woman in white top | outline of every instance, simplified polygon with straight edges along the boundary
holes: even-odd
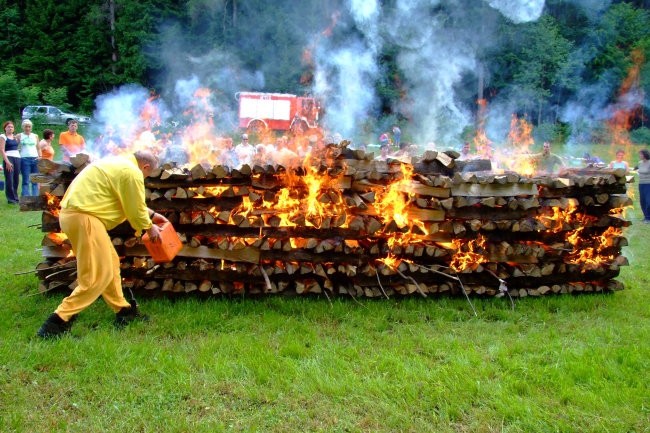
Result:
[[[20,143],[21,168],[22,184],[21,196],[34,196],[38,195],[38,184],[30,181],[30,175],[33,173],[38,173],[37,160],[40,156],[38,144],[38,135],[32,132],[32,122],[27,119],[22,122],[22,128],[23,132],[19,134],[18,139]]]

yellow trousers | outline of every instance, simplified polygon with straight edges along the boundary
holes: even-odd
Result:
[[[118,312],[121,308],[131,306],[125,298],[122,291],[119,259],[105,227],[100,220],[91,215],[62,208],[59,218],[61,228],[70,241],[77,260],[77,286],[71,294],[65,298],[55,311],[64,321],[68,321],[70,317],[78,313],[90,305],[101,295],[106,303],[114,312]]]

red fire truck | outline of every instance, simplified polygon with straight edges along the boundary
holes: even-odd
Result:
[[[239,102],[239,127],[247,130],[260,132],[269,130],[278,131],[290,131],[297,134],[305,134],[319,128],[318,123],[320,112],[320,106],[317,100],[311,97],[300,97],[291,94],[248,92],[240,92],[235,95]]]

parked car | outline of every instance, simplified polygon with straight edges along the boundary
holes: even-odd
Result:
[[[87,124],[91,122],[91,118],[88,116],[77,114],[67,112],[55,106],[47,105],[31,105],[25,107],[22,112],[22,119],[30,119],[38,121],[43,124],[54,125],[66,125],[68,121],[73,119],[82,124]]]

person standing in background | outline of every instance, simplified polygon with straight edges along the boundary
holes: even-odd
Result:
[[[618,169],[624,169],[626,174],[629,170],[629,164],[624,159],[625,152],[622,150],[617,150],[615,158],[615,160],[611,162],[610,163],[609,167],[615,170]]]
[[[639,155],[640,159],[638,165],[634,168],[637,170],[639,178],[639,194],[640,206],[644,217],[643,222],[646,224],[650,224],[650,152],[645,149],[639,151]]]
[[[473,159],[473,155],[471,153],[471,147],[470,143],[466,141],[463,145],[460,152],[460,156],[456,160],[463,161]]]
[[[395,124],[392,128],[393,138],[393,142],[395,146],[399,149],[400,148],[401,140],[401,129],[396,125]]]
[[[21,166],[20,162],[19,142],[14,133],[14,124],[10,121],[3,122],[3,129],[4,133],[0,135],[0,153],[3,159],[3,166],[5,174],[6,187],[5,192],[6,197],[9,204],[18,204],[19,200],[18,193],[18,187],[20,179],[20,174]]]
[[[556,173],[565,167],[563,160],[557,155],[551,152],[551,146],[550,142],[544,142],[542,152],[533,156],[533,161],[536,167],[537,173],[542,174],[549,174]]]
[[[44,159],[53,160],[55,152],[53,148],[52,143],[54,136],[54,131],[50,129],[44,129],[43,132],[43,138],[38,145],[38,149],[40,157]]]
[[[78,133],[78,123],[75,119],[68,122],[68,131],[61,132],[59,139],[60,148],[63,154],[63,161],[69,161],[71,156],[73,156],[84,151],[86,143],[84,137]]]
[[[34,196],[38,195],[38,184],[31,182],[30,178],[31,174],[38,173],[37,159],[40,155],[38,145],[38,135],[32,132],[33,124],[28,118],[22,122],[21,126],[23,131],[18,136],[20,144],[21,168],[22,183],[21,196]]]
[[[376,158],[375,156],[375,160],[380,161],[386,161],[390,156],[390,147],[386,144],[387,145],[382,145],[380,148],[380,153]]]
[[[241,143],[235,147],[235,151],[237,154],[237,158],[240,166],[244,164],[252,165],[252,162],[255,156],[256,150],[255,146],[250,143],[248,134],[243,134]]]

